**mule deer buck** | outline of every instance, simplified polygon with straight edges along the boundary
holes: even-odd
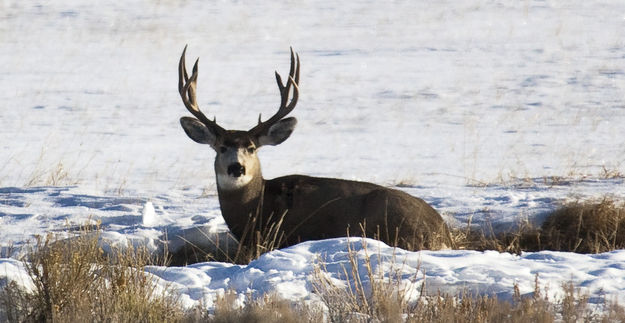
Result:
[[[257,151],[261,146],[275,146],[285,141],[292,134],[297,122],[294,117],[286,117],[295,107],[299,97],[300,57],[291,51],[290,71],[285,85],[277,71],[275,75],[281,98],[280,105],[276,114],[265,121],[261,121],[248,131],[224,129],[213,120],[208,119],[200,110],[196,98],[196,86],[198,75],[198,60],[194,64],[190,78],[185,67],[186,46],[179,61],[179,91],[184,104],[194,117],[183,117],[179,120],[185,132],[195,142],[208,145],[217,152],[214,165],[220,206],[224,220],[231,231],[241,244],[255,234],[262,234],[264,228],[273,228],[273,235],[278,234],[280,242],[275,247],[287,246],[303,241],[346,236],[348,228],[357,235],[364,233],[368,237],[375,237],[387,243],[406,249],[438,248],[452,245],[446,225],[440,215],[427,203],[404,192],[369,183],[330,178],[320,178],[301,175],[290,175],[269,180],[263,179]]]

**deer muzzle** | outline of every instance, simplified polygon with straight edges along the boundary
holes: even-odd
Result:
[[[228,166],[227,171],[228,175],[235,177],[239,177],[243,175],[245,175],[245,167],[239,163],[237,162],[238,163],[234,163]]]

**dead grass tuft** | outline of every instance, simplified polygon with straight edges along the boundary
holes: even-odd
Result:
[[[493,229],[488,223],[482,228],[474,228],[469,222],[466,228],[456,228],[452,230],[452,237],[457,248],[472,250],[495,250],[501,252],[509,252],[519,254],[524,251],[535,251],[548,250],[584,253],[600,253],[625,248],[625,205],[607,197],[600,200],[582,201],[571,202],[550,213],[541,227],[537,227],[527,222],[520,223],[515,231],[499,233],[495,233]]]
[[[211,251],[203,250],[202,248],[189,243],[178,252],[172,255],[173,264],[178,265],[185,265],[203,261],[217,261],[234,263],[239,264],[247,264],[256,259],[265,253],[274,250],[283,246],[285,241],[285,233],[281,226],[286,212],[274,221],[274,214],[270,215],[266,220],[257,215],[250,215],[238,244],[234,246],[227,244],[220,244],[219,239],[215,239],[205,234],[206,239],[214,244],[215,250]],[[234,237],[230,240],[236,241]]]
[[[570,203],[552,213],[541,227],[542,240],[542,248],[552,250],[585,253],[598,253],[625,248],[625,206],[621,203],[616,203],[613,199],[605,198],[599,201],[581,202]]]
[[[563,297],[556,300],[548,299],[548,287],[541,287],[538,275],[535,277],[533,294],[529,295],[521,295],[518,285],[511,286],[514,295],[512,300],[500,300],[496,296],[482,295],[475,295],[465,292],[455,295],[438,294],[427,296],[424,290],[425,283],[416,284],[414,278],[407,285],[398,274],[402,264],[396,264],[392,258],[387,276],[372,269],[370,256],[366,253],[366,246],[363,245],[366,256],[360,261],[350,247],[348,255],[348,263],[343,269],[343,274],[339,279],[348,281],[346,286],[331,280],[323,262],[318,263],[311,282],[316,293],[327,308],[326,321],[335,322],[523,322],[531,323],[564,322],[621,322],[625,320],[625,309],[616,302],[603,300],[603,311],[598,311],[589,305],[589,295],[581,292],[570,282],[562,284]],[[362,277],[368,277],[368,285],[362,282]],[[366,273],[360,273],[358,268],[366,268]]]
[[[482,251],[489,250],[519,254],[524,251],[530,251],[543,250],[541,242],[541,229],[527,222],[519,224],[515,230],[507,232],[496,233],[490,224],[487,223],[485,228],[480,227],[476,228],[469,225],[465,228],[457,228],[451,229],[451,236],[457,249]]]
[[[176,296],[175,291],[160,287],[156,283],[154,276],[144,271],[144,267],[153,261],[145,248],[128,246],[122,249],[116,249],[106,255],[99,245],[99,228],[93,230],[85,226],[76,238],[62,240],[51,234],[38,238],[26,257],[24,264],[35,289],[30,293],[19,289],[16,284],[9,284],[0,294],[1,305],[9,322],[84,322],[88,321],[107,322],[123,322],[138,321],[145,322],[168,321],[181,321],[185,314]]]
[[[257,299],[248,296],[243,306],[239,304],[236,293],[228,292],[221,296],[217,299],[214,314],[205,319],[207,322],[230,323],[246,322],[257,323],[283,323],[324,322],[324,314],[320,309],[302,304],[297,304],[281,298],[275,295],[266,295]]]
[[[611,179],[624,178],[625,176],[621,171],[615,168],[607,168],[606,166],[602,166],[602,170],[599,176],[600,178],[607,179]]]
[[[233,260],[236,263],[248,263],[257,258],[264,253],[268,252],[283,246],[285,239],[285,233],[282,228],[285,212],[274,220],[274,216],[277,217],[279,216],[273,213],[263,222],[262,217],[258,214],[250,217],[243,231],[237,251]]]
[[[394,254],[389,266],[385,271],[381,265],[374,269],[365,238],[361,240],[364,257],[361,263],[352,245],[348,242],[348,266],[342,265],[342,272],[339,279],[346,281],[346,286],[337,285],[328,272],[325,263],[319,259],[316,264],[311,284],[315,293],[319,296],[327,308],[329,321],[336,322],[358,321],[367,318],[367,320],[397,322],[402,320],[403,315],[412,313],[413,307],[409,305],[411,299],[419,295],[413,295],[418,289],[415,282],[417,277],[414,277],[408,285],[403,281],[402,268],[406,265],[396,264]],[[377,253],[374,257],[379,265],[384,262],[381,253]]]

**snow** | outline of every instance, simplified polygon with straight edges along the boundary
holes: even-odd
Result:
[[[176,90],[178,57],[186,43],[188,60],[201,56],[198,90],[199,106],[226,128],[247,129],[254,124],[258,114],[271,115],[279,102],[272,71],[287,73],[289,45],[299,53],[302,63],[301,98],[293,114],[300,121],[292,137],[279,146],[260,150],[264,175],[268,178],[294,173],[370,181],[399,188],[432,204],[451,225],[489,225],[503,231],[523,221],[540,223],[547,212],[568,200],[625,196],[623,177],[625,150],[625,3],[614,1],[436,1],[296,1],[255,3],[248,1],[102,1],[87,4],[77,0],[43,1],[5,1],[0,3],[0,139],[0,257],[0,276],[28,285],[22,264],[16,260],[23,246],[37,234],[57,232],[89,220],[102,222],[103,238],[111,244],[144,244],[159,251],[166,236],[173,249],[188,241],[201,244],[208,238],[228,241],[216,194],[212,151],[187,139],[177,120],[186,113]],[[367,240],[368,248],[387,256],[396,251],[407,281],[424,271],[428,292],[465,289],[509,298],[515,281],[523,293],[531,293],[536,273],[552,294],[568,279],[591,293],[596,303],[604,295],[625,300],[623,250],[596,255],[549,252],[514,254],[454,250],[406,252]],[[148,268],[164,282],[178,286],[188,306],[200,303],[210,308],[215,295],[231,289],[240,294],[274,292],[291,299],[312,299],[310,277],[317,258],[325,259],[330,274],[341,280],[339,268],[348,260],[345,238],[305,243],[269,253],[245,266],[220,263],[200,263],[181,268]]]

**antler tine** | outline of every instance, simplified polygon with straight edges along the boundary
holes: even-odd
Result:
[[[209,120],[201,111],[197,105],[196,94],[196,88],[199,68],[198,67],[199,57],[195,62],[193,67],[191,76],[189,78],[186,68],[185,56],[187,47],[186,45],[180,58],[179,67],[179,78],[178,87],[180,95],[185,106],[194,116],[212,130],[218,135],[224,134],[226,131],[214,121]]]
[[[276,70],[275,74],[276,80],[281,96],[281,103],[277,112],[265,122],[261,122],[260,115],[258,124],[248,132],[255,134],[259,134],[267,131],[269,127],[289,114],[295,107],[297,103],[299,95],[299,86],[300,64],[299,55],[295,53],[291,47],[290,51],[291,57],[291,61],[288,79],[286,85],[282,82],[282,78]],[[289,95],[291,91],[291,87],[293,87],[293,94],[290,102],[286,105],[289,100]]]
[[[189,45],[185,45],[180,59],[178,71],[179,71],[179,77],[178,88],[180,93],[183,93],[183,89],[184,85],[188,80],[188,75],[186,69],[185,62],[185,58],[187,47]]]

